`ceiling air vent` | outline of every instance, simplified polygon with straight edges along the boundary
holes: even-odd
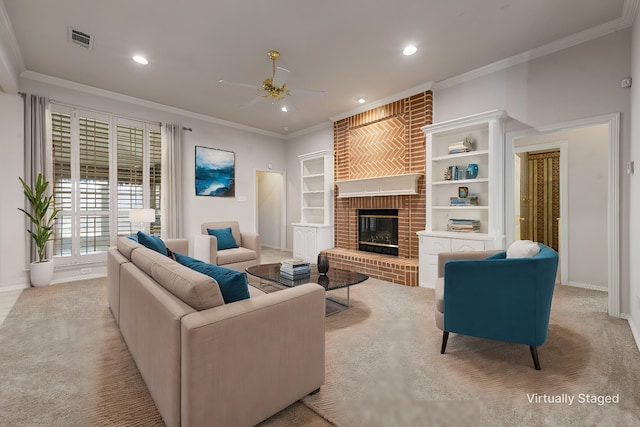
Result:
[[[74,28],[69,27],[69,40],[74,43],[88,49],[92,49],[94,37],[91,35]]]

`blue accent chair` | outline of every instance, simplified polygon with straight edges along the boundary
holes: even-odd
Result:
[[[546,341],[558,263],[558,253],[550,247],[540,244],[540,252],[532,257],[506,259],[506,252],[470,252],[442,253],[438,255],[438,270],[439,276],[436,286],[436,325],[444,331],[440,354],[444,354],[450,332],[472,336],[529,345],[536,370],[540,370],[537,348]]]

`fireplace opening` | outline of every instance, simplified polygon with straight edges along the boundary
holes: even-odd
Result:
[[[359,243],[358,248],[362,251],[398,256],[398,209],[362,209],[358,211],[358,235]]]

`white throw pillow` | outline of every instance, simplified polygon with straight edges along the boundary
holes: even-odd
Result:
[[[530,240],[519,240],[512,243],[507,250],[506,258],[516,258],[533,257],[539,253],[539,248],[538,244]]]

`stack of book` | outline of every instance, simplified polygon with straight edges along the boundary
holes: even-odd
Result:
[[[478,197],[477,194],[470,194],[469,196],[464,198],[458,197],[450,197],[450,205],[453,206],[475,206],[479,205],[478,201]]]
[[[280,275],[287,279],[292,280],[296,280],[310,276],[310,264],[300,259],[288,259],[281,261]]]
[[[452,154],[468,152],[472,150],[472,146],[470,142],[467,140],[463,140],[465,141],[460,141],[448,146],[448,154]]]
[[[480,232],[480,221],[475,219],[449,219],[447,226],[447,231],[460,232]]]

